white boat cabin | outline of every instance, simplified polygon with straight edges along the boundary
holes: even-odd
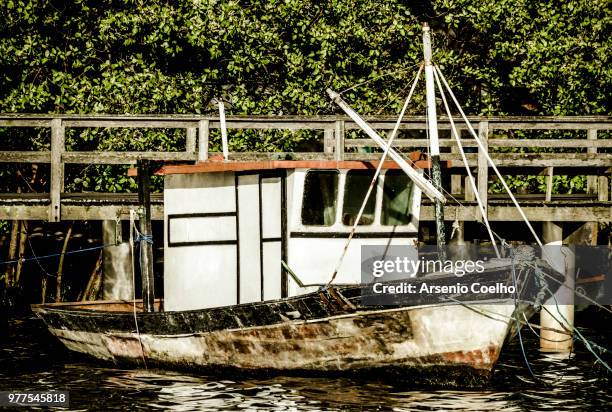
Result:
[[[340,257],[374,173],[373,169],[363,162],[299,161],[271,162],[209,162],[188,166],[165,166],[164,208],[165,212],[164,267],[164,307],[166,311],[190,310],[275,299],[309,292],[328,282]],[[390,168],[383,170],[366,206],[360,223],[334,284],[360,283],[361,245],[411,245],[416,243],[421,192],[401,170]],[[301,287],[283,268],[283,260],[305,286]]]

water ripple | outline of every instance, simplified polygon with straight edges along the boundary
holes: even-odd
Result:
[[[17,325],[11,338],[0,345],[0,390],[43,390],[58,389],[70,391],[71,401],[70,411],[95,410],[111,411],[117,410],[224,411],[246,410],[259,411],[331,411],[364,410],[421,411],[443,410],[452,411],[483,411],[510,412],[526,410],[531,412],[566,410],[607,410],[612,403],[609,377],[603,368],[596,364],[588,353],[578,351],[573,357],[560,358],[538,353],[538,340],[532,337],[525,342],[532,367],[538,377],[534,379],[526,371],[517,344],[512,344],[505,351],[490,386],[484,390],[472,391],[419,389],[382,382],[374,382],[343,378],[329,378],[277,376],[263,379],[251,377],[200,375],[161,370],[124,370],[77,358],[63,350],[36,321],[31,320]],[[611,337],[607,335],[598,337],[603,342]]]

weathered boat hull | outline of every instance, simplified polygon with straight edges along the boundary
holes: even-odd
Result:
[[[142,331],[138,335],[134,330],[118,331],[96,330],[96,319],[85,313],[77,320],[72,316],[70,329],[54,326],[52,318],[62,317],[62,309],[36,308],[37,315],[50,322],[50,331],[61,340],[68,349],[117,363],[148,363],[181,368],[211,368],[231,366],[243,370],[271,370],[325,372],[376,373],[384,376],[395,375],[405,380],[439,385],[468,386],[481,385],[488,380],[500,353],[509,328],[507,321],[487,319],[463,305],[449,305],[392,309],[338,315],[316,320],[290,320],[276,325],[169,335]],[[479,305],[479,309],[510,316],[514,310],[513,305]],[[153,315],[167,318],[163,312]]]
[[[32,308],[68,349],[117,363],[145,363],[177,368],[208,369],[230,368],[245,371],[265,371],[360,374],[370,377],[374,374],[413,383],[433,384],[437,386],[481,386],[490,378],[505,341],[517,326],[514,319],[533,314],[534,306],[524,301],[515,307],[513,299],[479,295],[479,299],[473,301],[433,303],[429,300],[412,306],[376,307],[360,304],[368,287],[361,285],[329,288],[297,297],[232,306],[186,311],[160,311],[163,302],[157,302],[156,312],[144,313],[141,309],[142,302],[90,302],[37,305]],[[499,266],[477,278],[481,283],[513,282],[507,268]],[[443,276],[430,276],[431,283],[445,281]],[[522,286],[527,284],[527,275],[518,280]]]

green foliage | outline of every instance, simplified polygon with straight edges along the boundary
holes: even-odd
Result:
[[[428,21],[433,28],[435,58],[471,114],[607,114],[612,77],[609,61],[611,15],[606,0],[571,0],[564,2],[513,0],[437,0],[429,2],[331,0],[326,2],[307,0],[240,1],[236,0],[3,0],[0,5],[0,112],[87,113],[208,113],[212,109],[208,102],[219,95],[230,102],[227,113],[259,115],[298,114],[310,115],[338,113],[324,93],[327,86],[340,91],[369,80],[344,96],[360,113],[391,114],[397,113],[421,56],[421,21]],[[184,145],[183,131],[153,130],[147,132],[82,129],[67,137],[68,150],[112,149],[117,150],[180,150]],[[312,133],[282,132],[266,133],[242,132],[231,134],[231,150],[292,150],[317,136]],[[134,181],[116,177],[109,167],[91,167],[65,184],[75,190],[132,190]],[[40,149],[49,144],[47,131],[21,135],[32,148]],[[410,110],[414,115],[423,113],[423,97],[418,97]]]

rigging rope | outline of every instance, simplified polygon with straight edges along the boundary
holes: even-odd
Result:
[[[327,288],[335,279],[346,255],[349,246],[358,226],[372,191],[376,183],[385,161],[388,154],[391,149],[393,141],[396,135],[409,103],[411,99],[421,74],[424,65],[421,64],[413,82],[412,86],[392,132],[387,142],[387,145],[372,179],[354,223],[339,260],[329,281],[326,285]]]
[[[484,146],[471,124],[461,107],[458,101],[447,82],[443,74],[437,65],[434,65],[435,72],[437,71],[442,81],[468,128],[468,129],[477,143],[481,151],[497,175],[504,188],[513,202],[519,213],[525,222],[539,246],[542,246],[543,244],[525,214],[497,167],[489,155],[487,150]]]
[[[455,139],[468,175],[468,179],[471,185],[475,195],[479,209],[480,209],[484,223],[486,227],[497,257],[500,258],[500,254],[488,219],[485,207],[481,199],[479,192],[472,174],[457,130],[448,104],[436,70],[434,70],[434,77],[438,86],[444,106],[448,115],[452,133]]]

